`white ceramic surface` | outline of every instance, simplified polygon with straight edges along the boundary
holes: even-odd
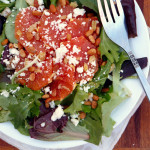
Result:
[[[19,145],[24,147],[28,146],[40,148],[53,148],[51,149],[60,148],[69,148],[85,144],[87,142],[81,141],[76,141],[56,142],[49,142],[32,139],[30,137],[22,135],[16,130],[14,129],[13,125],[9,122],[5,123],[1,123],[0,126],[0,138],[1,138],[5,140],[11,144],[15,146]],[[114,110],[112,114],[112,118],[116,121],[116,123],[115,127],[119,125],[130,113],[137,103],[143,91],[143,90],[138,80],[139,79],[127,79],[129,80],[124,80],[123,83],[130,89],[132,93],[132,97],[131,98],[126,100]],[[130,40],[131,45],[134,52],[137,58],[140,57],[145,57],[145,56],[150,58],[150,54],[149,37],[146,23],[139,7],[136,2],[137,25],[138,33],[138,37]],[[149,66],[143,70],[146,76],[148,76]]]

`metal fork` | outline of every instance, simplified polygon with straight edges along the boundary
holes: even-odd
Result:
[[[140,66],[139,65],[138,61],[136,60],[134,55],[131,50],[129,43],[128,36],[126,28],[124,11],[123,10],[122,5],[120,1],[121,0],[116,0],[116,4],[119,14],[117,12],[115,7],[114,2],[115,1],[111,0],[110,1],[111,12],[108,6],[107,0],[104,0],[104,4],[107,17],[105,17],[104,11],[101,2],[101,0],[97,0],[100,17],[102,23],[106,33],[110,39],[125,50],[129,56],[138,75],[145,92],[146,93],[149,100],[150,102],[150,86]],[[111,13],[112,12],[113,16],[113,19]]]

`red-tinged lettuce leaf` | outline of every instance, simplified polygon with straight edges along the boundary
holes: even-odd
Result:
[[[128,36],[129,38],[133,38],[137,36],[137,29],[136,20],[135,5],[134,0],[122,0],[121,2],[123,6],[124,11],[126,19],[126,21],[128,32]]]
[[[76,140],[85,140],[89,139],[88,130],[86,128],[79,125],[78,126],[74,126],[71,122],[68,121],[67,125],[65,125],[67,126],[63,128],[63,132],[61,133],[54,131],[56,132],[50,133],[45,133],[34,130],[36,129],[31,129],[30,132],[31,137],[37,139],[47,141],[61,141]]]

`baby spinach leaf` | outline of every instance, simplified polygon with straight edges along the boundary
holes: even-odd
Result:
[[[14,32],[15,34],[15,20],[17,15],[19,11],[18,10],[14,10],[16,11],[13,11],[11,15],[9,15],[6,22],[8,23],[6,23],[5,32],[6,36],[11,43],[18,43],[18,42],[15,37]]]
[[[0,36],[0,58],[1,58],[3,50],[4,50],[4,45],[3,47],[1,43],[5,38],[5,25],[4,25],[2,33]]]
[[[103,28],[102,27],[101,36],[100,34],[101,42],[99,48],[100,53],[101,51],[101,56],[105,55],[110,61],[111,63],[118,62],[119,54],[120,47],[110,40],[106,34]]]

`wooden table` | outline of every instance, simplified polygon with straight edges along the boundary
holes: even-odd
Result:
[[[124,133],[119,141],[116,146],[114,150],[150,150],[150,105],[147,98],[145,98],[142,104],[139,108],[135,114],[131,119]],[[138,3],[140,7],[144,14],[147,23],[150,27],[150,0],[137,0]],[[0,141],[0,150],[18,150],[12,146],[1,140]]]

